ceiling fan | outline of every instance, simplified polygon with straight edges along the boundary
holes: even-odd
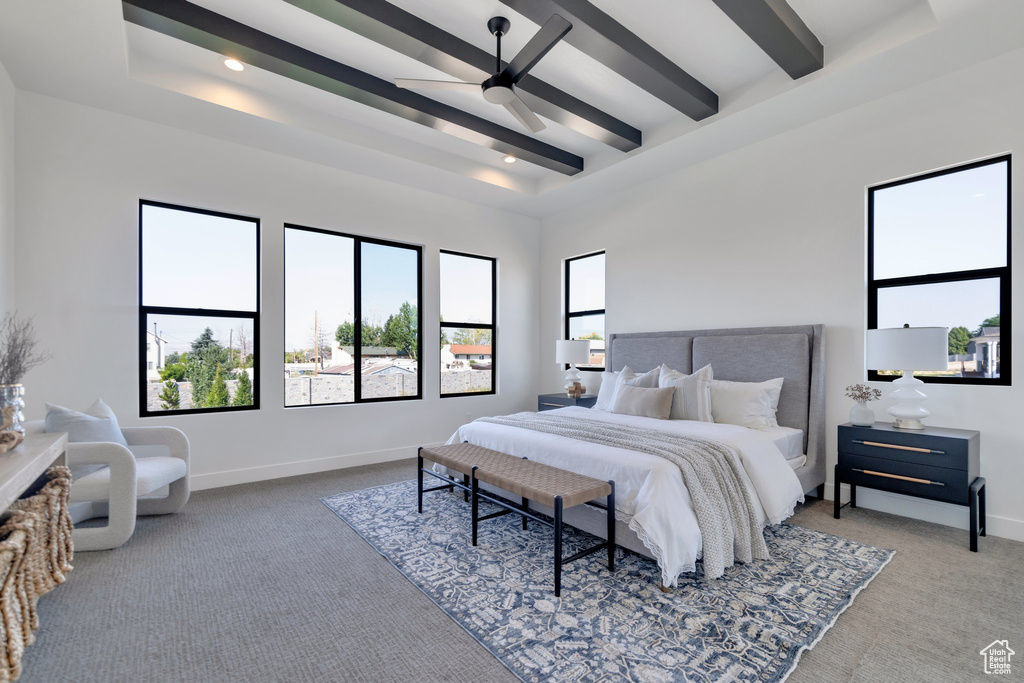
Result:
[[[450,90],[482,90],[483,98],[491,103],[503,105],[524,127],[535,134],[547,127],[516,93],[515,86],[565,35],[572,27],[571,23],[558,14],[553,14],[506,67],[502,70],[501,51],[501,38],[509,31],[510,21],[504,17],[497,16],[490,19],[487,24],[488,29],[497,38],[496,73],[481,83],[397,78],[393,81],[399,88]]]

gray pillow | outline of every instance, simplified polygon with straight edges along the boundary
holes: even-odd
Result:
[[[673,387],[659,388],[645,388],[628,385],[620,385],[616,393],[612,410],[613,413],[648,417],[665,420],[669,418],[671,410],[674,391]]]
[[[49,433],[58,432],[67,432],[69,441],[74,443],[97,442],[113,442],[127,447],[127,443],[119,427],[116,417],[111,409],[101,400],[97,400],[84,413],[48,403],[46,404],[45,431]]]

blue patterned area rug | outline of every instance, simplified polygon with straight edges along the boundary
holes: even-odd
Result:
[[[708,582],[700,573],[682,576],[679,587],[666,594],[659,591],[660,574],[654,561],[618,548],[614,575],[607,570],[606,553],[599,552],[564,567],[561,599],[553,597],[553,529],[534,523],[524,533],[518,514],[481,522],[478,547],[470,545],[470,513],[460,491],[425,494],[423,515],[417,514],[414,480],[328,497],[323,502],[522,680],[617,681],[783,681],[795,667],[802,651],[811,648],[892,557],[892,552],[786,523],[765,531],[772,559],[734,567],[720,579]],[[565,556],[596,543],[594,536],[565,527]],[[481,514],[498,509],[482,502]]]

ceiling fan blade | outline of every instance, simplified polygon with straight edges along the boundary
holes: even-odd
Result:
[[[406,89],[451,90],[473,91],[480,92],[481,88],[480,84],[476,83],[456,82],[452,81],[432,80],[410,79],[397,78],[393,80],[397,87]]]
[[[546,128],[546,126],[522,100],[514,94],[513,97],[508,103],[503,105],[522,125],[533,133],[537,133]]]
[[[553,14],[508,65],[502,75],[509,77],[513,83],[518,83],[539,60],[559,42],[572,27],[571,23],[558,14]]]

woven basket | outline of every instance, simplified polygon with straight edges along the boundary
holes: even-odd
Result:
[[[0,542],[0,630],[2,634],[0,641],[0,682],[15,681],[21,674],[21,660],[25,650],[24,631],[24,612],[25,598],[21,567],[26,549],[27,534],[21,530],[14,530]]]
[[[72,524],[68,508],[68,497],[71,481],[70,471],[65,467],[57,466],[49,469],[45,476],[47,481],[37,493],[12,504],[0,529],[0,590],[0,683],[16,680],[20,674],[23,649],[34,642],[34,633],[39,627],[37,604],[39,597],[65,581],[73,559]]]

